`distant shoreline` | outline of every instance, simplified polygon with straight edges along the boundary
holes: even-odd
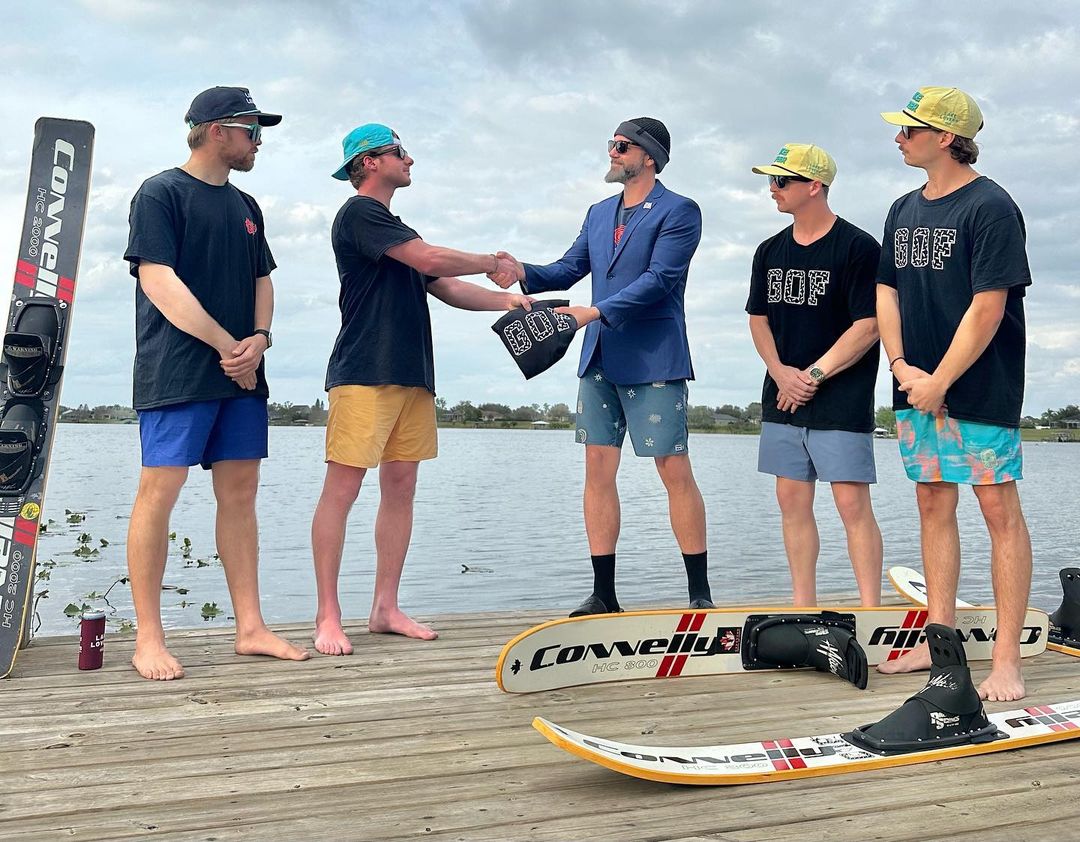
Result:
[[[572,424],[554,422],[539,426],[526,421],[468,422],[438,422],[439,429],[527,430],[535,429],[569,431],[573,429]],[[1021,437],[1023,442],[1080,443],[1080,430],[1056,428],[1041,429],[1021,428]],[[730,425],[723,427],[701,428],[690,426],[690,432],[697,434],[719,434],[749,436],[757,436],[761,432],[757,426],[751,427],[744,425]],[[97,425],[137,425],[136,419],[114,420],[95,419],[79,420],[69,420],[61,419],[61,423],[68,424]],[[326,427],[325,423],[275,421],[271,421],[269,426],[280,427]],[[890,432],[888,436],[879,436],[885,439],[896,439],[895,433]]]

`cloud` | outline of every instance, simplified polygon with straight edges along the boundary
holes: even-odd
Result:
[[[4,5],[0,104],[7,130],[0,143],[0,249],[12,259],[17,249],[33,123],[42,112],[90,119],[97,127],[93,194],[87,226],[65,402],[110,403],[128,401],[133,340],[132,281],[122,261],[130,197],[146,177],[185,160],[183,114],[194,93],[213,84],[247,84],[260,107],[285,114],[283,124],[267,131],[256,169],[235,182],[260,200],[277,263],[275,341],[269,364],[275,399],[309,404],[319,393],[336,323],[338,286],[328,227],[350,188],[328,177],[341,160],[341,138],[351,127],[374,119],[396,127],[416,161],[413,186],[394,197],[393,209],[432,243],[485,252],[505,248],[525,260],[544,262],[559,258],[578,233],[588,205],[607,196],[605,141],[622,118],[645,114],[663,118],[673,137],[672,159],[662,180],[701,205],[705,228],[687,291],[688,322],[698,378],[691,400],[712,405],[757,401],[764,367],[751,346],[744,310],[751,256],[758,243],[785,226],[750,167],[769,160],[785,141],[808,140],[828,148],[840,165],[831,199],[835,211],[878,237],[891,200],[921,184],[921,173],[905,168],[878,111],[900,107],[919,84],[957,84],[979,97],[987,118],[978,168],[1007,188],[1024,210],[1034,282],[1026,299],[1030,341],[1026,413],[1080,401],[1074,325],[1080,323],[1080,239],[1072,235],[1080,187],[1056,162],[1070,160],[1080,121],[1080,35],[1066,7],[983,3],[976,15],[919,2],[872,4],[853,13],[849,4],[648,2],[592,3],[479,0],[462,3],[243,2],[227,6],[208,0],[175,3],[87,0],[50,15],[31,5]],[[518,403],[573,402],[575,360],[525,384],[489,330],[494,314],[461,313],[432,301],[440,393],[452,403],[465,399]],[[913,22],[933,19],[936,34],[914,55],[906,35]],[[587,279],[569,293],[576,304],[590,301]],[[889,401],[888,378],[881,374],[877,403]],[[42,52],[42,43],[69,45]]]

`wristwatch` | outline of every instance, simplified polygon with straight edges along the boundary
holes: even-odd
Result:
[[[252,332],[255,334],[262,335],[266,338],[267,342],[267,350],[272,346],[272,335],[270,331],[266,329],[257,328]]]
[[[810,377],[814,380],[815,384],[819,385],[825,381],[827,376],[825,372],[819,366],[813,366],[808,373]]]

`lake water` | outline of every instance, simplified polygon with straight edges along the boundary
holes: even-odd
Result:
[[[573,431],[440,429],[440,458],[421,465],[416,504],[416,526],[401,589],[402,608],[426,617],[443,612],[549,607],[555,616],[577,605],[591,589],[591,570],[581,511],[584,449],[573,441]],[[55,560],[46,598],[39,603],[40,634],[70,634],[76,626],[62,611],[126,573],[125,540],[139,469],[139,443],[136,425],[60,425],[43,518],[56,521],[41,538],[38,560]],[[701,435],[691,437],[691,456],[708,512],[711,580],[715,600],[730,603],[790,594],[772,478],[756,473],[757,436]],[[271,458],[263,464],[260,496],[262,605],[268,622],[303,621],[315,616],[315,589],[309,541],[310,519],[323,481],[323,428],[275,427],[270,430]],[[627,444],[619,481],[624,506],[617,581],[623,607],[685,603],[685,574],[667,519],[665,495],[651,459],[637,459]],[[1021,491],[1036,553],[1032,604],[1051,611],[1060,603],[1059,568],[1077,564],[1080,545],[1080,501],[1074,481],[1080,473],[1080,445],[1028,442]],[[177,535],[165,576],[166,584],[189,589],[189,594],[163,593],[164,620],[171,627],[198,626],[202,603],[216,603],[226,611],[212,623],[229,623],[229,600],[220,563],[197,566],[193,559],[209,559],[214,551],[213,499],[208,472],[195,468],[181,496],[171,524]],[[895,440],[875,441],[879,478],[872,494],[885,545],[885,564],[921,567],[914,485],[904,477]],[[342,603],[348,618],[367,616],[374,573],[373,527],[378,495],[377,477],[370,473],[350,520],[341,577]],[[972,492],[961,493],[960,522],[964,562],[960,595],[974,601],[990,600],[989,542]],[[819,487],[817,509],[821,539],[819,593],[856,592],[841,527],[827,485]],[[72,554],[82,532],[110,543],[88,562]],[[128,588],[117,584],[108,598],[118,617],[133,617]],[[66,525],[64,509],[87,513],[85,523]],[[185,536],[191,540],[191,561],[185,562],[179,545]],[[491,571],[463,573],[463,565]]]

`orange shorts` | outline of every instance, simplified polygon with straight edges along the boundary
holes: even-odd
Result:
[[[333,387],[329,393],[329,409],[326,436],[326,460],[353,467],[374,468],[386,461],[420,461],[435,458],[438,454],[436,417],[434,395],[423,387],[348,385]]]

